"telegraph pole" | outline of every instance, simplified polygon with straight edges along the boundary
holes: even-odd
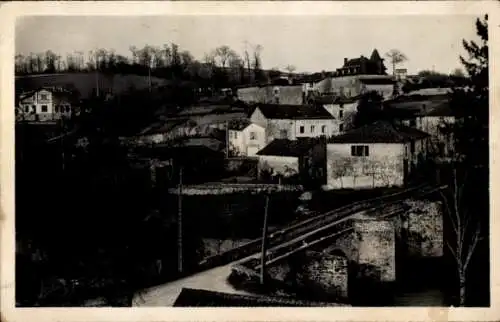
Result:
[[[264,220],[263,229],[263,233],[261,251],[261,272],[260,281],[261,285],[264,285],[265,281],[265,262],[266,260],[267,242],[268,218],[269,195],[266,192],[265,199]]]
[[[226,121],[226,158],[229,159],[229,121]]]
[[[182,220],[182,190],[183,180],[182,182],[183,169],[181,165],[179,172],[179,176],[178,197],[178,272],[181,273],[183,272],[183,241]]]

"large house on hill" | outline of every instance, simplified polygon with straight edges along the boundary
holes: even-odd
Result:
[[[387,75],[383,60],[376,49],[375,49],[369,58],[362,56],[352,59],[345,58],[343,67],[339,68],[333,75],[324,79],[315,86],[318,93],[325,94],[332,94],[338,96],[349,98],[358,96],[369,91],[376,91],[386,99],[393,95],[396,83],[392,76]]]
[[[258,104],[250,117],[250,121],[265,128],[266,138],[266,144],[276,139],[284,139],[295,140],[299,138],[316,137],[324,136],[329,137],[338,133],[338,124],[334,117],[324,108],[320,106],[299,105]]]
[[[363,74],[368,75],[386,75],[386,68],[384,64],[384,60],[380,56],[377,49],[374,49],[369,59],[362,55],[358,58],[350,59],[344,57],[344,65],[336,70],[336,76],[357,75]]]
[[[69,118],[77,112],[76,107],[76,102],[73,93],[67,90],[55,88],[39,88],[39,89],[21,93],[17,100],[16,113],[16,120],[49,122]]]
[[[409,176],[425,158],[425,147],[429,134],[419,130],[405,126],[396,125],[386,121],[377,121],[377,122],[360,127],[334,137],[328,142],[326,155],[327,169],[327,180],[326,189],[366,189],[380,187],[404,186]]]

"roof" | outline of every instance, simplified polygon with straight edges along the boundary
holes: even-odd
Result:
[[[270,104],[258,104],[257,106],[264,116],[269,119],[335,119],[328,111],[321,107],[321,108],[309,105],[292,105]]]
[[[299,157],[303,155],[312,145],[312,140],[302,139],[297,140],[279,139],[275,139],[267,145],[262,149],[255,154],[259,155],[293,157]]]
[[[241,131],[248,127],[251,123],[252,124],[249,120],[234,120],[230,122],[229,121],[228,128],[231,130],[237,131]]]
[[[182,119],[178,119],[155,122],[144,129],[138,134],[141,135],[149,135],[159,133],[165,133],[170,131],[176,127],[182,124],[186,124],[187,127],[189,119],[188,118],[184,118]]]
[[[353,103],[359,100],[359,96],[353,97],[343,97],[335,95],[324,95],[315,98],[314,101],[317,104],[324,104],[322,105],[329,104],[346,104]]]
[[[424,116],[453,116],[455,112],[451,109],[450,104],[449,102],[445,101],[432,106],[428,109],[419,113],[419,115]]]
[[[395,81],[391,79],[387,78],[360,78],[359,81],[365,84],[370,85],[385,85],[383,84],[391,85],[395,84]]]
[[[351,130],[343,134],[333,137],[330,141],[330,143],[403,143],[428,137],[430,134],[409,127],[398,125],[398,126],[386,121],[378,121],[373,123]]]
[[[337,306],[339,304],[331,303],[312,302],[289,298],[265,296],[260,296],[226,293],[197,289],[183,288],[181,292],[174,303],[173,307],[201,307],[205,306],[210,307],[218,307],[222,306],[227,307],[246,307],[265,306],[294,307]]]
[[[50,92],[56,97],[67,98],[71,98],[73,93],[71,91],[61,88],[41,87],[36,89],[23,92],[19,95],[19,99],[21,100],[30,97],[36,93],[41,91],[44,90]]]

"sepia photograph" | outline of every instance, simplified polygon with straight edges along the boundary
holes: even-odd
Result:
[[[386,14],[350,15],[338,13],[310,14],[141,15],[50,14],[21,16],[14,20],[13,105],[1,107],[13,115],[13,143],[15,262],[15,308],[302,307],[444,307],[492,307],[490,236],[490,187],[489,12],[465,14]]]

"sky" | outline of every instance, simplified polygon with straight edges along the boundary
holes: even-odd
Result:
[[[251,45],[260,44],[263,48],[261,55],[263,67],[283,69],[288,65],[295,66],[297,72],[331,71],[342,66],[344,57],[351,58],[370,55],[375,47],[382,56],[391,49],[398,49],[408,57],[408,61],[397,68],[407,68],[410,75],[422,70],[433,70],[448,73],[461,66],[458,55],[465,55],[462,45],[462,39],[477,39],[475,32],[475,16],[462,15],[364,16],[252,16],[139,16],[135,17],[77,16],[35,16],[18,19],[16,27],[16,54],[23,54],[51,50],[61,55],[75,51],[87,52],[96,48],[114,49],[119,54],[130,56],[129,46],[133,45],[141,49],[145,44],[161,46],[172,42],[178,44],[181,50],[189,50],[194,57],[201,60],[204,54],[221,45],[227,45],[242,55],[246,42]]]

